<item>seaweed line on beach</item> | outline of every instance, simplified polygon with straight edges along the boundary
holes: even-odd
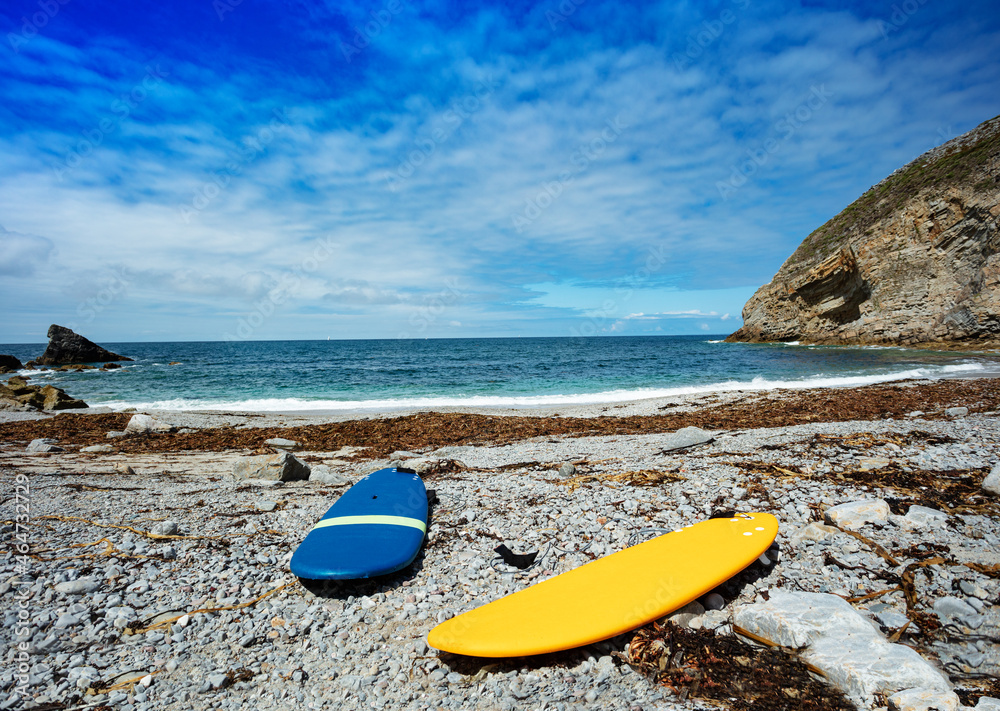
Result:
[[[747,394],[747,400],[687,412],[649,416],[541,417],[426,412],[390,418],[362,419],[333,423],[284,427],[217,427],[198,431],[137,435],[116,440],[116,446],[125,453],[249,450],[268,451],[266,440],[277,437],[292,439],[309,451],[334,451],[346,446],[366,448],[352,456],[356,459],[384,458],[395,450],[510,443],[538,437],[655,434],[693,426],[711,430],[781,427],[811,423],[900,418],[913,411],[925,411],[924,419],[944,419],[947,406],[966,405],[972,413],[1000,409],[1000,379],[973,379],[869,386],[853,389],[820,389]],[[106,432],[124,429],[131,415],[127,413],[92,414],[62,413],[50,419],[1,423],[0,440],[25,442],[42,437],[56,437],[66,444],[87,445],[107,442]]]

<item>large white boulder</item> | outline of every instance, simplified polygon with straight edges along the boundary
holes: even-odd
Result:
[[[870,706],[876,694],[890,695],[915,688],[947,694],[951,692],[950,683],[944,675],[912,649],[902,645],[889,643],[881,633],[846,601],[836,595],[772,590],[767,601],[738,607],[734,612],[733,620],[735,624],[778,645],[801,649],[802,659],[821,670],[831,683],[861,705]]]
[[[172,426],[146,414],[135,414],[130,419],[124,431],[128,435],[168,432],[172,430]]]

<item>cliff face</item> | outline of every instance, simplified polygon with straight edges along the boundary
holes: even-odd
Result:
[[[743,308],[744,325],[727,341],[792,341],[832,344],[934,344],[961,346],[1000,345],[1000,128],[1000,116],[929,152],[891,175],[805,239],[770,282],[759,289]]]

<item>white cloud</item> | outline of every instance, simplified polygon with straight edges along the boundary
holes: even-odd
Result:
[[[9,231],[0,225],[0,275],[23,278],[33,275],[37,269],[48,261],[54,250],[54,245],[51,240],[40,236]]]

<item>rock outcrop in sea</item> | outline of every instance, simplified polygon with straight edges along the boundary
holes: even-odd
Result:
[[[726,340],[751,342],[794,341],[827,344],[937,344],[960,347],[1000,345],[1000,117],[995,117],[967,133],[925,153],[872,188],[835,217],[809,235],[782,266],[771,282],[760,288],[743,308],[744,325]]]
[[[51,366],[67,364],[119,361],[129,361],[133,359],[110,352],[68,328],[53,324],[49,329],[47,335],[49,339],[48,345],[42,356],[29,362],[33,365],[44,365]]]
[[[23,367],[22,363],[15,357],[11,355],[0,355],[0,374],[14,372],[22,369]]]

